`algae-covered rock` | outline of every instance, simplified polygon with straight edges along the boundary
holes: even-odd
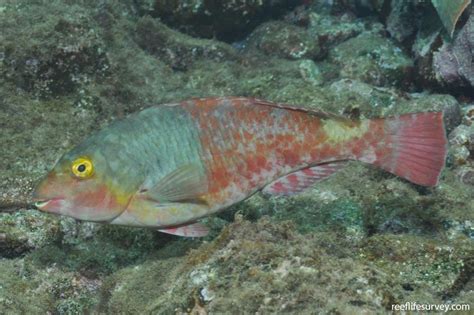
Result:
[[[417,25],[417,21],[421,13],[418,2],[407,0],[396,0],[390,2],[391,8],[390,12],[386,20],[386,26],[387,30],[393,38],[400,42],[404,41],[411,37],[416,31]]]
[[[411,48],[415,61],[417,81],[420,86],[431,86],[435,85],[435,74],[432,66],[433,60],[433,53],[442,43],[441,34],[443,28],[434,8],[431,6],[426,6],[423,11],[424,12],[419,20],[419,25],[413,44]]]
[[[158,0],[154,2],[154,7],[151,14],[161,18],[164,22],[190,34],[209,38],[214,36],[229,41],[242,37],[254,27],[263,21],[270,18],[279,16],[303,1],[297,0],[255,1],[251,0],[211,1],[185,0],[174,1]],[[148,1],[138,1],[147,3]]]
[[[460,87],[467,87],[472,89],[474,85],[474,74],[473,55],[472,48],[474,44],[474,14],[471,14],[470,18],[456,36],[452,43],[448,41],[444,42],[442,47],[438,51],[434,53],[433,65],[437,78],[441,83],[449,86],[454,89],[458,89]]]
[[[461,124],[452,131],[449,135],[449,139],[450,147],[448,153],[448,162],[460,168],[456,170],[457,179],[462,183],[468,186],[474,186],[474,124],[469,125]]]
[[[407,98],[403,99],[391,108],[384,112],[384,115],[403,114],[417,112],[436,111],[443,112],[443,116],[445,127],[448,133],[452,131],[455,127],[461,123],[462,116],[461,113],[461,108],[459,102],[452,96],[448,94],[437,94],[415,93],[411,93]]]
[[[340,16],[336,16],[323,14],[319,14],[316,12],[311,12],[309,15],[309,22],[308,31],[313,38],[318,38],[322,46],[327,47],[333,46],[358,35],[365,30],[365,25],[361,20],[357,20],[349,14],[345,14]]]
[[[28,251],[40,248],[45,245],[60,240],[60,229],[59,218],[36,212],[31,213],[24,211],[22,212],[0,214],[0,258],[7,258],[16,257],[21,255]]]
[[[360,81],[349,79],[342,79],[332,83],[330,86],[330,90],[334,97],[335,102],[333,104],[339,104],[343,106],[333,108],[332,112],[336,112],[342,114],[345,112],[357,111],[366,117],[374,117],[382,115],[383,111],[394,106],[399,101],[402,96],[398,91],[389,88],[377,87]]]
[[[473,253],[467,241],[456,242],[457,247],[439,241],[417,236],[389,234],[371,237],[364,241],[356,242],[352,239],[345,239],[332,232],[311,234],[303,236],[297,233],[291,222],[274,223],[267,217],[253,223],[237,218],[236,222],[225,229],[217,239],[190,252],[186,259],[181,260],[174,256],[162,257],[125,269],[106,280],[103,295],[101,310],[107,312],[144,313],[192,312],[203,311],[217,313],[235,312],[240,313],[268,312],[273,313],[339,312],[343,313],[378,312],[382,309],[391,310],[392,304],[401,303],[406,300],[421,300],[433,303],[442,303],[442,296],[437,293],[457,291],[455,283],[464,277],[464,266],[469,265]]]
[[[85,82],[92,80],[97,80],[107,75],[110,65],[106,54],[107,48],[99,33],[96,22],[85,7],[64,4],[60,6],[49,3],[30,3],[26,4],[18,1],[17,5],[13,2],[2,7],[0,22],[1,33],[0,42],[0,51],[2,67],[0,71],[1,76],[10,82],[14,83],[16,87],[33,93],[39,96],[56,96],[68,93],[77,89]],[[21,23],[21,27],[17,26]]]
[[[468,126],[470,126],[474,124],[474,105],[466,105],[462,110],[463,114],[462,123]]]
[[[249,37],[248,42],[248,47],[251,49],[257,49],[268,55],[291,59],[295,59],[308,58],[312,59],[316,58],[320,55],[321,51],[317,37],[312,36],[303,28],[281,22],[269,22],[261,24]]]
[[[342,114],[346,112],[349,113],[355,110],[359,112],[365,117],[383,117],[393,115],[430,111],[439,111],[444,113],[444,120],[446,129],[448,133],[461,123],[462,117],[461,108],[459,102],[452,96],[447,94],[403,93],[394,89],[375,86],[354,80],[346,79],[342,79],[331,84],[330,90],[335,102],[332,103],[334,107],[333,111]]]
[[[384,85],[406,87],[411,84],[411,74],[413,70],[413,61],[398,47],[390,40],[376,33],[370,32],[364,32],[356,37],[348,40],[334,47],[329,53],[330,60],[340,66],[339,75],[344,78],[349,78],[380,86]]]
[[[35,268],[23,260],[0,260],[0,271],[2,275],[2,284],[0,287],[0,307],[5,314],[42,314],[46,313],[63,314],[77,314],[90,312],[98,301],[97,297],[98,289],[101,285],[101,280],[88,278],[73,272],[65,272],[54,266],[47,268]]]
[[[236,53],[232,47],[226,44],[208,40],[196,39],[186,35],[170,29],[166,26],[158,21],[149,17],[144,17],[139,20],[136,25],[136,41],[141,48],[160,59],[174,69],[181,70],[187,69],[189,65],[199,59],[222,61],[232,59],[237,59]]]

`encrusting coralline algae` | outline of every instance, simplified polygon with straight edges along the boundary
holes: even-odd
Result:
[[[165,313],[187,312],[310,313],[314,312],[379,313],[406,302],[437,303],[472,303],[474,188],[465,174],[473,171],[473,152],[468,139],[472,129],[466,116],[473,101],[468,89],[438,82],[431,56],[440,49],[438,38],[413,19],[410,32],[389,27],[374,1],[373,7],[362,7],[358,1],[336,1],[328,8],[325,1],[304,1],[306,6],[279,12],[270,23],[257,15],[235,38],[217,30],[219,40],[194,37],[198,35],[170,20],[159,21],[152,1],[121,1],[81,4],[59,1],[44,3],[17,0],[0,5],[0,122],[1,168],[0,177],[0,309],[6,313]],[[289,197],[269,197],[260,193],[205,221],[211,232],[205,239],[183,239],[146,229],[102,225],[47,215],[30,209],[32,188],[63,153],[112,121],[152,105],[199,97],[235,95],[255,97],[275,102],[297,104],[357,119],[427,111],[443,111],[450,144],[446,165],[437,188],[423,188],[376,169],[355,162],[300,195]],[[427,2],[416,7],[415,15],[436,20]],[[281,41],[277,34],[261,31],[274,23],[289,31]],[[460,29],[466,31],[466,19],[461,18],[453,35],[455,46]],[[300,50],[313,36],[316,48],[302,55]],[[390,24],[398,18],[391,12]]]

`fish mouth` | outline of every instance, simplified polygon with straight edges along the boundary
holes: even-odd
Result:
[[[51,200],[51,199],[47,200],[43,200],[34,202],[34,206],[39,209],[40,209],[46,206]]]
[[[37,209],[42,210],[49,204],[52,202],[61,200],[64,198],[53,198],[49,199],[46,199],[36,200],[33,204]]]

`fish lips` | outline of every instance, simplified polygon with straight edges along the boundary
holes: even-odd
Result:
[[[65,198],[58,197],[54,197],[56,198],[45,199],[47,198],[35,198],[34,201],[34,205],[36,209],[47,212],[56,212],[58,211],[54,211],[59,209],[61,204],[64,199]]]

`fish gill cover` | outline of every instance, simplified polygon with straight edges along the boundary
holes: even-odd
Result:
[[[380,313],[404,302],[473,304],[474,130],[472,46],[472,9],[469,4],[449,28],[435,1],[250,1],[138,1],[86,2],[13,0],[0,4],[0,171],[0,308],[4,313],[53,314],[108,313],[312,313],[317,312]],[[235,95],[253,97],[279,103],[294,104],[356,119],[372,118],[420,112],[443,112],[449,147],[446,166],[436,187],[427,189],[358,162],[352,162],[326,180],[298,195],[274,197],[259,193],[204,221],[211,233],[204,239],[184,239],[145,229],[81,222],[32,210],[32,189],[62,155],[108,124],[151,106],[202,97],[223,97]]]

